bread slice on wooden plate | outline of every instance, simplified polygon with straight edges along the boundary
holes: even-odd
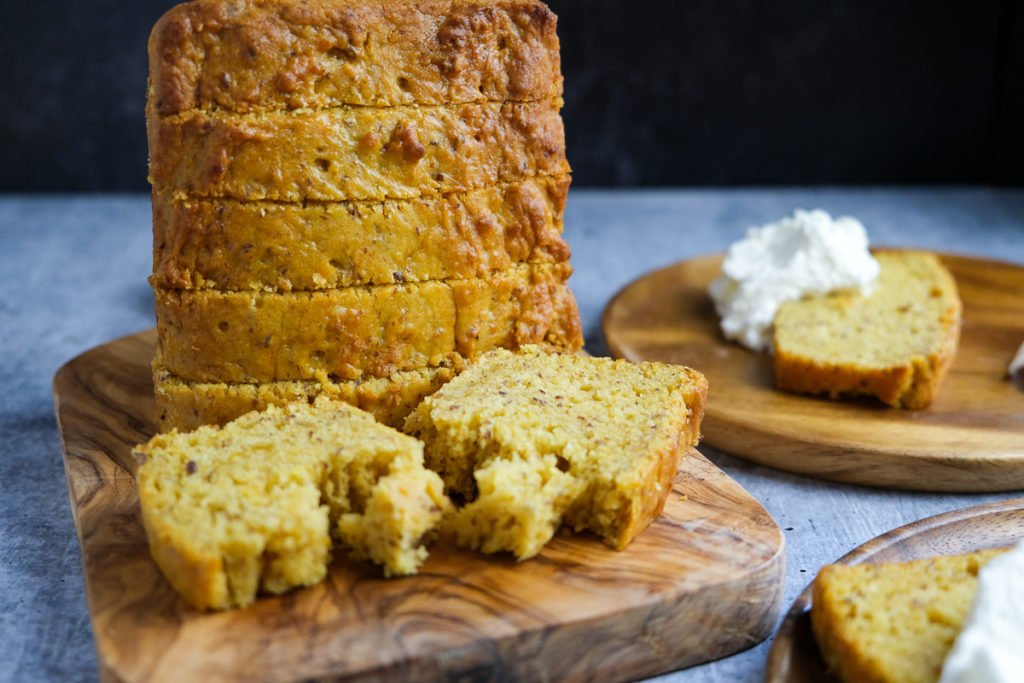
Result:
[[[1002,550],[988,550],[964,555],[930,558],[900,563],[824,566],[814,582],[811,615],[812,630],[829,669],[844,682],[909,683],[933,683],[938,680],[945,659],[968,614],[976,591],[978,570]]]
[[[440,473],[448,491],[463,505],[444,524],[459,544],[488,552],[511,551],[521,560],[537,554],[563,524],[575,530],[590,530],[615,549],[623,549],[660,514],[671,488],[681,454],[697,442],[707,390],[706,378],[690,368],[658,363],[634,363],[566,354],[549,354],[534,346],[517,353],[494,350],[427,399],[407,419],[405,430],[425,441],[427,466]]]
[[[776,385],[779,389],[812,394],[873,396],[894,407],[917,409],[929,406],[955,356],[959,339],[962,306],[954,279],[935,254],[916,251],[882,251],[876,254],[882,269],[877,284],[868,296],[852,290],[782,304],[775,319],[774,344],[774,372]]]

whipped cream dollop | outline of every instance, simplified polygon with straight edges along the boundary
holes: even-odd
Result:
[[[757,351],[770,348],[773,322],[778,308],[783,302],[842,289],[859,288],[867,294],[877,278],[880,266],[868,250],[868,239],[864,226],[852,217],[833,218],[825,211],[819,209],[810,211],[796,210],[794,214],[775,223],[749,229],[745,238],[731,246],[723,263],[723,275],[710,284],[709,291],[721,320],[724,336]]]
[[[940,683],[1018,683],[1024,680],[1024,541],[1012,550],[989,561],[979,572],[977,592],[966,621],[945,661]]]

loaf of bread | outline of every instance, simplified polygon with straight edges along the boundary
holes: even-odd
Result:
[[[672,485],[681,453],[697,442],[707,389],[705,377],[686,367],[654,363],[634,363],[574,355],[550,354],[532,346],[517,353],[499,349],[483,355],[478,362],[423,401],[407,420],[404,430],[425,441],[427,465],[440,474],[449,493],[462,505],[444,524],[459,544],[489,552],[510,551],[520,560],[534,556],[563,524],[576,531],[590,530],[615,549],[625,548],[662,510]]]
[[[245,200],[307,201],[378,200],[408,198],[484,188],[496,183],[521,181],[537,175],[560,176],[568,173],[559,97],[528,103],[486,103],[449,106],[333,109],[316,112],[270,112],[243,115],[220,112],[190,112],[167,117],[148,117],[151,182],[160,190],[183,192],[194,197],[228,197]]]
[[[273,109],[312,109],[350,105],[388,106],[414,104],[446,104],[485,101],[531,101],[561,94],[562,83],[555,15],[542,3],[534,0],[438,0],[361,2],[352,0],[245,0],[241,2],[202,0],[175,7],[164,15],[152,30],[149,45],[150,84],[149,99],[156,113],[163,116],[193,109],[220,109],[240,112]]]
[[[814,582],[811,615],[812,630],[824,658],[832,672],[847,683],[935,683],[939,678],[944,661],[969,611],[976,590],[978,569],[1002,551],[994,550],[955,556],[938,557],[901,563],[846,565],[828,565],[821,570]]]
[[[570,252],[562,236],[562,217],[570,179],[564,177],[540,178],[463,193],[405,201],[293,204],[181,198],[166,193],[153,196],[154,258],[154,285],[163,288],[284,291],[328,289],[351,286],[486,277],[522,262],[555,263],[567,261]]]
[[[457,280],[291,293],[236,292],[155,289],[159,354],[166,369],[183,379],[204,382],[264,382],[311,379],[357,379],[365,375],[383,377],[396,372],[443,364],[458,353],[470,359],[492,348],[536,343],[575,352],[583,343],[574,296],[564,283],[571,269],[564,263],[547,266],[520,266],[486,279]]]
[[[398,428],[422,399],[437,390],[464,368],[466,359],[455,355],[446,365],[393,373],[387,377],[345,381],[313,380],[278,381],[254,383],[192,382],[180,378],[169,372],[157,357],[153,370],[158,431],[190,431],[202,425],[223,425],[251,411],[262,410],[271,405],[282,406],[292,402],[311,402],[321,395],[353,405],[371,414],[381,423]]]
[[[254,409],[329,396],[365,408],[385,423],[400,424],[415,405],[487,350],[535,344],[551,350],[576,351],[583,344],[578,309],[568,285],[570,253],[561,233],[569,175],[561,117],[562,85],[554,14],[539,0],[196,0],[170,10],[155,26],[149,41],[150,75],[146,111],[153,203],[153,272],[158,340],[153,379],[161,429],[224,423]]]
[[[814,394],[873,396],[892,406],[918,410],[929,405],[954,358],[958,345],[962,307],[955,281],[935,254],[910,251],[883,251],[876,254],[882,270],[874,291],[867,296],[849,291],[782,304],[776,316],[774,336],[774,371],[777,388]]]
[[[421,543],[450,506],[438,476],[423,467],[422,443],[376,422],[372,416],[346,404],[320,398],[315,404],[299,403],[246,415],[222,428],[204,427],[187,434],[173,432],[157,436],[134,451],[141,462],[136,474],[142,517],[153,557],[173,587],[190,603],[199,608],[224,608],[248,605],[259,591],[277,593],[319,582],[326,576],[332,535],[355,559],[367,559],[383,566],[386,576],[414,573],[428,554]]]

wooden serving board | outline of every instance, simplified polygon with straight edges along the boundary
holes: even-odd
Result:
[[[884,562],[898,562],[935,556],[960,554],[980,550],[1010,546],[1024,539],[1024,498],[972,507],[928,518],[891,531],[868,542],[836,562],[849,565]],[[829,683],[839,680],[828,673],[811,631],[810,618],[812,587],[808,586],[799,596],[785,617],[773,642],[766,669],[765,683]]]
[[[720,332],[718,317],[707,294],[707,285],[721,273],[721,255],[694,259],[648,274],[624,288],[606,307],[601,324],[612,354],[632,360],[654,360],[690,365],[707,375],[710,389],[703,430],[704,443],[766,466],[848,483],[919,490],[976,492],[1024,489],[1024,392],[1015,388],[1007,375],[1007,365],[1024,339],[1024,267],[961,256],[940,255],[958,282],[964,309],[960,348],[954,363],[930,408],[914,411],[889,408],[872,399],[837,401],[774,390],[771,357],[726,341]]]
[[[130,447],[154,433],[150,364],[155,336],[151,331],[102,345],[72,360],[58,372],[53,383],[72,508],[82,548],[87,596],[103,678],[108,681],[177,680],[225,681],[470,679],[580,681],[634,679],[718,658],[756,644],[770,633],[779,612],[784,572],[783,536],[769,514],[735,482],[694,451],[686,457],[663,515],[624,552],[614,552],[591,537],[558,536],[535,559],[518,564],[505,556],[486,556],[437,545],[418,576],[383,581],[377,568],[338,559],[322,585],[263,600],[244,610],[205,614],[191,609],[173,592],[149,557],[140,520]]]

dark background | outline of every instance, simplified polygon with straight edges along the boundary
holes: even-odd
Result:
[[[575,186],[954,183],[1024,185],[1024,4],[1019,0],[633,0],[549,0],[559,18],[566,89],[564,113]],[[173,2],[154,0],[0,0],[0,191],[147,191],[144,121],[147,34],[152,24]]]

